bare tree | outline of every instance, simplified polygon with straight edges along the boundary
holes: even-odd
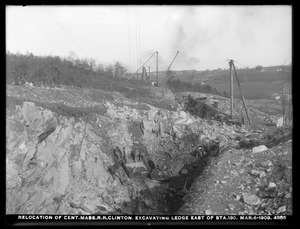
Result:
[[[123,77],[127,71],[126,67],[122,65],[118,60],[114,65],[115,75],[113,76],[118,77]]]

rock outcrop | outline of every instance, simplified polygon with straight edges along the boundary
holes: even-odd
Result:
[[[7,85],[7,133],[6,172],[7,176],[6,189],[7,196],[6,213],[11,214],[161,214],[167,213],[162,201],[165,197],[167,184],[161,182],[182,173],[186,175],[185,165],[193,163],[203,156],[204,151],[199,149],[206,143],[212,141],[218,142],[220,149],[225,150],[225,146],[236,144],[237,129],[242,127],[229,126],[216,120],[205,120],[191,115],[178,107],[176,111],[165,108],[160,108],[144,103],[128,99],[116,92],[105,92],[100,90],[66,87],[48,88],[11,86]],[[168,99],[172,100],[171,104],[175,104],[173,96],[168,95]],[[166,96],[162,91],[162,96]]]

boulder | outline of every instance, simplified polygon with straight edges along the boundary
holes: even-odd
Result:
[[[187,174],[188,172],[188,170],[186,169],[182,169],[181,172],[181,174]]]
[[[11,160],[7,158],[6,163],[6,187],[7,189],[11,189],[15,187],[20,185],[21,183],[21,179],[18,174],[18,166]]]
[[[156,113],[156,111],[152,109],[150,110],[148,110],[147,113],[147,120],[149,121],[153,121]]]
[[[269,189],[274,188],[276,187],[276,185],[274,182],[270,182],[268,186],[268,188],[271,188]]]
[[[261,202],[259,197],[254,194],[242,193],[244,202],[250,205],[259,205]]]
[[[258,153],[262,152],[266,150],[268,150],[268,149],[265,145],[262,145],[255,147],[252,149],[252,153]]]
[[[212,211],[210,210],[205,210],[204,213],[206,215],[211,215],[212,213]]]
[[[283,126],[283,117],[281,117],[277,120],[276,127],[280,127]]]

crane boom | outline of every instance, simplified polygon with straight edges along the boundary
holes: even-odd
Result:
[[[175,59],[179,52],[178,50],[177,52],[173,59],[171,63],[166,71],[167,72],[168,72]]]

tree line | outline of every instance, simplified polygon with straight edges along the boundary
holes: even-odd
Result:
[[[6,55],[6,80],[7,84],[23,84],[27,81],[32,83],[37,86],[44,85],[70,85],[80,87],[94,87],[100,84],[100,79],[105,82],[105,80],[114,77],[124,77],[127,71],[125,67],[119,62],[115,62],[114,64],[108,65],[97,64],[94,59],[82,59],[69,57],[65,58],[62,58],[58,56],[36,56],[31,53],[24,54],[7,52]]]

